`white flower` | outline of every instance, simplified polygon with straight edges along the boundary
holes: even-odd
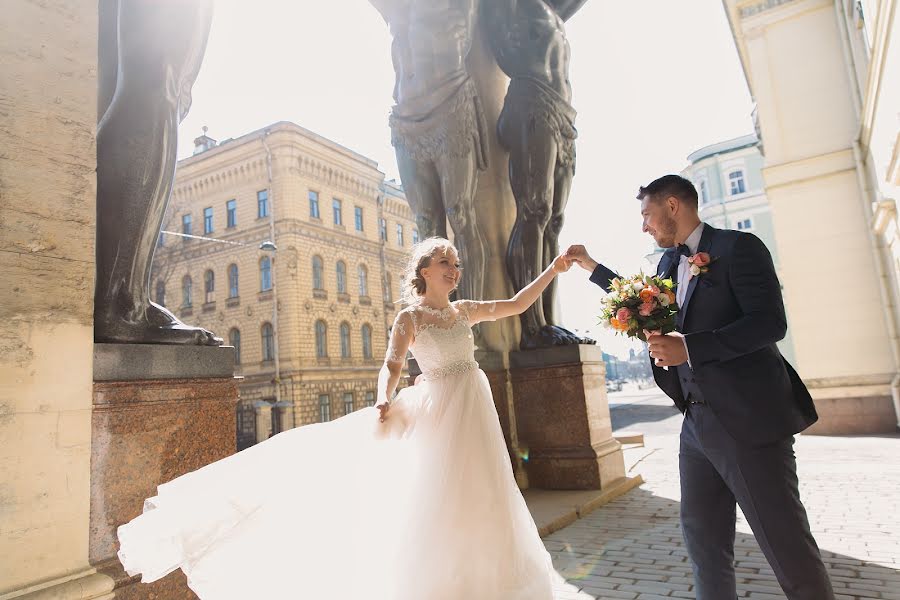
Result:
[[[669,306],[670,302],[668,295],[664,294],[660,294],[656,299],[662,307],[665,307]]]
[[[636,292],[640,292],[645,286],[645,284],[641,281],[635,281],[632,285],[633,290]]]
[[[698,265],[694,264],[692,264],[690,268],[690,272],[692,276],[697,276],[701,274],[701,269]]]

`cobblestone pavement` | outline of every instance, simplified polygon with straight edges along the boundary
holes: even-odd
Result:
[[[693,582],[678,519],[680,493],[677,472],[677,443],[682,417],[656,389],[610,394],[610,402],[614,429],[644,432],[645,447],[626,450],[626,466],[631,474],[642,474],[646,484],[544,539],[552,555],[558,576],[555,599],[566,600],[694,598]],[[836,437],[798,436],[796,446],[802,499],[809,514],[811,526],[832,579],[838,599],[873,599],[900,600],[900,436],[874,437]],[[739,598],[785,599],[745,520],[739,512],[735,550]]]

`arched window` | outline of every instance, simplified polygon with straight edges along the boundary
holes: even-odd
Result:
[[[215,280],[214,272],[211,270],[207,270],[204,275],[204,290],[205,294],[204,301],[205,303],[209,303],[214,302]]]
[[[236,364],[241,364],[241,342],[240,331],[236,328],[232,328],[229,332],[228,336],[229,344],[234,347],[235,361]]]
[[[165,306],[166,295],[165,282],[162,280],[158,280],[156,284],[155,292],[156,298],[156,303],[161,306]]]
[[[342,261],[338,261],[336,265],[337,289],[338,294],[347,294],[347,283],[346,278],[347,274],[346,269],[346,264]]]
[[[366,359],[372,359],[372,329],[370,325],[364,324],[361,330],[363,357]]]
[[[263,361],[270,361],[275,359],[275,346],[274,331],[271,323],[263,323],[261,330],[262,350],[262,357]]]
[[[344,321],[340,326],[340,334],[341,356],[343,358],[348,358],[351,356],[350,325]]]
[[[192,307],[192,281],[190,275],[185,275],[182,281],[182,288],[183,296],[182,307]]]
[[[385,273],[384,277],[383,294],[383,298],[384,302],[391,302],[392,300],[391,276],[389,273]]]
[[[324,268],[322,258],[318,256],[313,256],[312,260],[313,282],[313,288],[317,290],[324,290]]]
[[[743,170],[735,170],[728,174],[730,189],[730,195],[736,195],[746,193],[746,188]]]
[[[322,320],[318,320],[315,325],[316,343],[316,354],[318,358],[325,358],[328,356],[327,351],[327,324]]]
[[[228,266],[228,285],[229,291],[228,298],[236,298],[239,296],[238,275],[238,267],[235,263]]]
[[[260,291],[264,292],[272,289],[272,279],[271,260],[269,256],[265,256],[260,259]]]
[[[359,296],[368,296],[368,275],[366,266],[361,264],[358,268],[359,292]]]

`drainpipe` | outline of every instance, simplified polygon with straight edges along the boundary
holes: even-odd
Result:
[[[847,77],[851,88],[851,97],[859,123],[857,133],[854,138],[852,146],[857,182],[871,251],[873,255],[878,279],[882,310],[890,343],[895,372],[890,385],[891,394],[897,427],[900,428],[900,342],[893,296],[881,238],[874,230],[874,216],[864,174],[866,160],[863,154],[860,142],[862,135],[862,100],[856,76],[855,63],[852,52],[845,18],[842,12],[843,2],[835,2],[834,6],[838,28],[841,33],[842,50]]]
[[[276,285],[276,270],[274,251],[271,260],[271,278],[273,305],[272,320],[274,355],[275,383],[274,385],[276,406],[280,403],[281,399],[280,387],[281,389],[279,350],[278,311],[278,301]],[[260,139],[265,149],[266,155],[266,164],[268,183],[267,196],[269,207],[269,238],[277,249],[275,235],[274,197],[273,190],[272,157],[266,138],[271,134],[271,130],[266,129]]]

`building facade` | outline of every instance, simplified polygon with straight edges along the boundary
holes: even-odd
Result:
[[[693,182],[698,191],[700,219],[716,228],[750,232],[760,238],[770,251],[777,270],[779,265],[778,251],[770,205],[767,198],[762,171],[764,161],[756,135],[750,134],[704,147],[687,156],[689,164],[681,174]],[[790,362],[794,362],[790,326],[787,335],[779,344],[780,351]]]
[[[755,106],[754,119],[764,154],[763,177],[772,212],[781,275],[798,370],[811,389],[821,417],[813,430],[823,433],[868,433],[896,431],[900,409],[900,347],[898,343],[898,258],[896,204],[896,174],[900,95],[900,45],[894,43],[900,35],[895,19],[897,2],[892,0],[724,0],[724,5]]]
[[[154,261],[153,296],[187,323],[209,328],[234,347],[242,380],[237,414],[238,450],[291,427],[331,420],[375,403],[377,378],[398,304],[400,279],[410,247],[418,240],[418,231],[400,186],[384,179],[375,162],[295,124],[282,122],[219,144],[205,133],[195,140],[195,154],[178,163],[175,187]]]

